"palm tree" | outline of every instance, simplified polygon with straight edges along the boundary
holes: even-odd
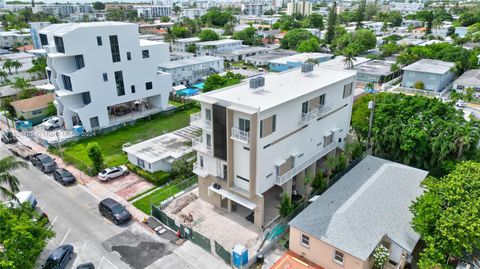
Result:
[[[13,68],[12,63],[13,61],[10,59],[6,59],[8,60],[4,61],[2,68],[2,69],[6,70],[4,69],[8,69],[8,73],[11,75],[12,74],[11,69]]]
[[[8,74],[6,71],[2,70],[0,70],[0,82],[3,83],[6,78],[7,78]]]
[[[5,198],[9,199],[18,200],[14,194],[19,191],[19,182],[17,178],[9,173],[9,172],[19,168],[27,168],[28,164],[22,161],[17,161],[13,156],[9,156],[2,159],[0,159],[0,194]]]
[[[13,60],[11,64],[14,69],[15,69],[15,73],[18,73],[18,69],[22,67],[23,65],[22,63],[16,60]]]
[[[172,48],[173,44],[177,39],[177,38],[171,29],[172,28],[167,28],[166,35],[165,33],[164,41],[166,41],[170,43],[170,51],[172,51]]]
[[[306,61],[306,63],[310,63],[315,65],[319,65],[320,63],[321,62],[317,59],[312,58],[308,58]]]
[[[15,88],[22,90],[26,89],[31,87],[31,85],[28,81],[23,78],[17,77],[14,82],[12,86]]]
[[[391,65],[390,68],[390,69],[393,73],[393,77],[396,77],[396,73],[401,70],[400,69],[400,68],[397,63],[395,63]]]
[[[224,29],[224,35],[233,35],[234,33],[234,24],[230,22],[230,23],[225,24]]]
[[[327,181],[329,181],[331,176],[337,165],[337,159],[335,155],[328,155],[325,162],[327,169]]]
[[[344,55],[345,58],[343,60],[345,67],[345,69],[353,69],[354,65],[354,61],[356,61],[355,55],[352,50],[345,50],[343,55]]]
[[[374,83],[372,82],[368,82],[365,87],[368,89],[373,90],[374,90]]]

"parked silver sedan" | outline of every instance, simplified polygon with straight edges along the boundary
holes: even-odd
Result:
[[[117,167],[113,167],[107,168],[103,170],[98,174],[98,178],[102,181],[109,181],[115,178],[126,175],[130,172],[129,171],[126,166],[115,166]]]

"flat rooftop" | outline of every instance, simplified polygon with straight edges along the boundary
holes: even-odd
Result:
[[[202,94],[192,97],[192,99],[203,102],[212,103],[218,101],[226,106],[232,105],[233,106],[238,105],[239,110],[245,108],[245,113],[253,113],[257,111],[263,111],[330,85],[354,77],[356,73],[355,71],[339,70],[323,68],[316,66],[313,72],[307,75],[301,72],[300,67],[279,73],[269,73],[264,76],[265,80],[265,86],[261,92],[256,92],[250,89],[248,80],[236,85],[222,89]]]
[[[279,64],[286,64],[289,62],[304,62],[308,60],[309,59],[315,59],[327,57],[331,57],[335,56],[333,54],[319,53],[301,53],[299,54],[298,54],[281,58],[270,61],[270,63]]]
[[[394,61],[380,60],[373,60],[360,64],[354,68],[357,70],[357,73],[369,74],[378,75],[387,75],[391,73],[391,65],[396,63]]]
[[[216,53],[216,55],[223,56],[233,56],[242,55],[250,53],[265,51],[270,51],[274,49],[272,48],[260,47],[256,46],[252,47],[247,46],[242,48],[241,48],[226,52]]]
[[[189,38],[183,38],[175,40],[174,44],[175,43],[183,43],[198,42],[200,41],[200,38],[196,37],[193,37]]]
[[[94,27],[117,26],[133,26],[138,27],[137,25],[132,23],[118,22],[113,22],[109,21],[107,22],[91,22],[73,23],[69,23],[53,24],[46,27],[40,30],[39,33],[48,33],[54,30],[55,34],[55,35],[59,36],[62,35],[79,28]]]
[[[320,63],[320,67],[325,68],[333,69],[342,70],[346,69],[345,57],[343,56],[336,56],[336,57],[332,59],[322,63]],[[356,57],[353,61],[353,66],[355,67],[359,65],[367,62],[371,60],[370,59],[362,57]]]
[[[246,59],[254,60],[269,61],[276,59],[282,58],[287,56],[291,56],[297,54],[297,52],[293,51],[286,50],[283,50],[279,51],[274,51],[266,54],[250,56],[245,58]]]
[[[218,45],[229,44],[238,43],[238,42],[242,43],[242,40],[228,39],[221,39],[219,40],[218,40],[202,42],[197,43],[197,46],[213,46]]]
[[[216,61],[223,60],[224,59],[220,57],[210,56],[197,56],[199,57],[195,57],[184,59],[173,61],[162,63],[157,67],[162,68],[169,69],[193,65],[208,63]]]
[[[192,152],[191,146],[189,144],[189,140],[174,133],[169,133],[162,135],[125,148],[122,150],[152,164],[153,163],[167,158],[177,159],[181,157],[191,152]]]
[[[441,60],[426,59],[422,59],[414,63],[403,68],[401,69],[405,71],[410,71],[427,73],[440,74],[444,74],[448,72],[454,67],[454,63],[450,62],[441,61]]]

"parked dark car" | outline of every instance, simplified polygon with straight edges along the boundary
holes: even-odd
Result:
[[[64,269],[72,257],[74,252],[74,249],[72,245],[66,244],[68,245],[62,245],[55,249],[50,255],[47,259],[46,262],[43,267],[45,269]]]
[[[123,205],[111,198],[106,198],[99,203],[99,211],[101,215],[114,222],[116,225],[121,224],[127,222],[131,219],[131,215],[128,211]]]
[[[30,157],[32,164],[45,173],[50,173],[56,170],[57,169],[57,165],[54,160],[54,159],[47,155],[42,153],[38,153],[31,156]]]
[[[1,141],[6,144],[9,144],[14,143],[18,141],[16,137],[14,135],[12,131],[8,130],[3,130],[5,131],[0,131],[1,133]]]
[[[63,168],[59,168],[53,172],[53,178],[60,183],[65,186],[65,185],[69,185],[75,183],[76,179],[74,175],[70,172],[67,170]]]
[[[76,269],[95,269],[95,267],[93,263],[83,263],[85,264],[78,265]]]

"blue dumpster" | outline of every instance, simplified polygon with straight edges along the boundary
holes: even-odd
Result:
[[[83,134],[84,130],[83,126],[79,125],[76,125],[72,127],[72,129],[74,133],[75,136],[81,136]]]
[[[248,249],[244,246],[240,244],[238,244],[233,248],[232,252],[234,267],[235,265],[238,269],[248,263]]]

